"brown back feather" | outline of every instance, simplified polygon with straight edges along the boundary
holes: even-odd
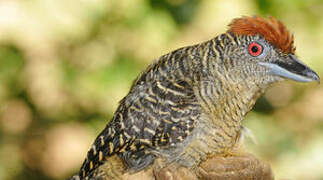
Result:
[[[283,52],[287,54],[289,53],[294,54],[296,49],[293,44],[294,40],[293,35],[289,33],[289,32],[282,22],[272,17],[270,17],[267,19],[257,16],[253,16],[255,17],[243,17],[234,19],[229,25],[230,29],[227,31],[231,32],[236,35],[249,35],[253,36],[258,34],[259,35],[263,36],[267,41],[277,48],[278,48]]]

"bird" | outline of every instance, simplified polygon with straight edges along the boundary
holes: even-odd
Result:
[[[294,37],[282,22],[273,17],[249,16],[243,16],[232,20],[227,31],[205,42],[180,48],[158,58],[141,73],[134,81],[129,92],[120,102],[111,120],[97,137],[87,154],[79,172],[72,179],[86,180],[91,179],[120,179],[121,174],[141,172],[157,163],[159,168],[172,164],[177,167],[184,167],[194,171],[199,164],[210,156],[217,155],[225,156],[233,154],[233,150],[239,146],[244,129],[242,122],[246,115],[253,107],[257,99],[273,84],[286,80],[291,80],[299,82],[321,81],[316,72],[302,62],[295,54]]]

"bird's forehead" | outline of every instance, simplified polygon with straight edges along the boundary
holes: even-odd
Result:
[[[289,32],[281,21],[276,20],[275,18],[271,17],[267,19],[257,16],[254,17],[245,17],[234,19],[229,25],[230,29],[227,31],[231,32],[236,35],[245,35],[256,36],[258,35],[262,37],[272,45],[279,49],[284,53],[289,54],[294,54],[295,52],[294,41],[293,35],[289,33]]]

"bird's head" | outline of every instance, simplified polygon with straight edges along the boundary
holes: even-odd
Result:
[[[243,76],[239,78],[243,78],[249,79],[249,76],[256,76],[259,82],[263,82],[267,84],[286,79],[288,79],[300,82],[320,81],[319,77],[316,73],[297,58],[295,54],[295,48],[293,44],[293,37],[282,23],[282,22],[271,17],[267,19],[257,16],[254,17],[245,17],[234,19],[229,26],[230,28],[227,34],[231,35],[232,43],[226,51],[230,58],[226,58],[232,66],[231,67],[232,71],[242,71]],[[232,73],[241,76],[241,73],[236,73]]]

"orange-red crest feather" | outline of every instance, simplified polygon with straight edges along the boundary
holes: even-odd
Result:
[[[264,37],[267,41],[277,48],[279,48],[282,52],[294,54],[296,49],[293,44],[294,40],[293,35],[289,33],[289,32],[281,21],[275,19],[275,18],[271,17],[268,19],[263,18],[258,16],[253,16],[255,17],[245,17],[234,19],[229,25],[230,28],[229,31],[237,35],[252,35],[250,36],[257,35],[257,34]]]

